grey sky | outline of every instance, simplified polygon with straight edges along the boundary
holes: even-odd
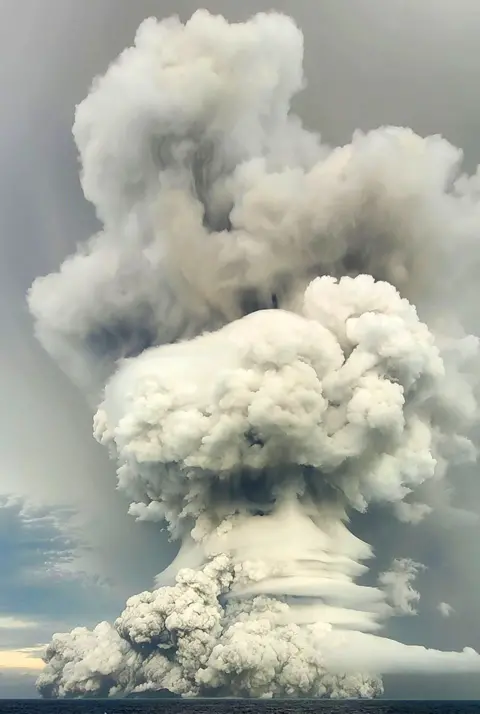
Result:
[[[77,522],[83,525],[90,550],[82,555],[81,566],[110,580],[117,596],[123,598],[148,586],[153,575],[168,562],[172,549],[156,526],[135,523],[126,514],[127,502],[116,492],[113,466],[91,437],[91,416],[81,397],[36,344],[23,297],[35,276],[53,271],[78,242],[97,229],[93,210],[82,198],[71,128],[75,104],[84,98],[92,79],[131,41],[140,22],[148,15],[167,16],[175,12],[185,19],[201,5],[189,0],[4,0],[0,5],[0,31],[3,60],[0,64],[0,89],[3,98],[0,116],[0,318],[2,337],[0,352],[0,440],[3,466],[0,478],[0,494],[19,494],[53,509],[64,503],[78,511]],[[477,95],[480,73],[480,7],[477,0],[326,0],[216,1],[201,4],[236,21],[258,11],[273,8],[292,14],[305,34],[305,70],[309,87],[297,100],[297,108],[309,127],[320,131],[327,142],[346,142],[356,128],[369,129],[385,123],[408,125],[421,134],[441,133],[464,150],[469,168],[480,160],[480,102]],[[428,534],[401,535],[407,550],[414,551],[420,535],[430,563],[438,565],[440,574],[425,580],[427,599],[435,610],[435,583],[459,582],[458,591],[441,593],[439,600],[451,601],[463,615],[443,621],[427,608],[423,625],[398,624],[407,634],[420,627],[434,647],[476,643],[456,641],[477,629],[476,589],[480,580],[477,549],[478,527],[468,531],[457,529],[439,537],[436,527]],[[473,474],[463,497],[468,501],[477,492]],[[7,603],[9,584],[1,583],[0,603]],[[98,617],[104,617],[105,605],[98,599]],[[89,623],[91,611],[85,609],[83,622]],[[468,577],[465,585],[460,584],[459,577]],[[459,683],[453,694],[462,694]]]

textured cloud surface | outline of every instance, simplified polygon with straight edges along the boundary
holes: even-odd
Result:
[[[65,509],[49,509],[31,505],[21,499],[10,497],[0,497],[0,563],[2,571],[2,585],[0,592],[0,668],[6,666],[21,668],[21,659],[25,659],[25,667],[32,663],[21,653],[25,648],[34,644],[42,644],[47,641],[54,626],[71,626],[81,617],[87,617],[91,622],[101,612],[106,616],[115,609],[115,598],[106,586],[81,570],[81,557],[82,544],[72,522],[74,514]]]
[[[28,299],[40,342],[97,406],[93,432],[118,462],[118,485],[131,500],[130,513],[140,519],[166,522],[172,537],[181,539],[180,555],[158,579],[159,589],[132,597],[116,622],[53,637],[39,685],[43,695],[111,695],[166,688],[175,693],[257,696],[374,696],[382,691],[380,675],[395,672],[480,672],[480,657],[472,650],[445,652],[401,644],[378,634],[385,620],[396,613],[413,614],[419,596],[411,582],[422,565],[400,557],[380,576],[377,587],[358,584],[373,550],[348,530],[348,514],[383,505],[404,523],[416,522],[431,511],[426,485],[450,479],[452,467],[477,459],[470,432],[477,421],[478,339],[462,330],[461,286],[468,292],[471,266],[467,258],[480,226],[476,179],[460,175],[461,152],[439,137],[420,138],[409,129],[390,127],[356,135],[347,146],[330,150],[290,112],[291,97],[303,87],[303,35],[287,16],[264,13],[238,25],[199,10],[184,26],[178,19],[144,21],[134,42],[95,84],[77,111],[74,132],[82,163],[82,186],[105,227],[54,273],[35,281]]]

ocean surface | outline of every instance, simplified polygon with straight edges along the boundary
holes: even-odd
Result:
[[[87,700],[10,700],[0,700],[0,714],[136,714],[217,714],[309,714],[397,714],[480,714],[480,701],[395,701],[391,700],[361,701],[278,700],[194,700]]]

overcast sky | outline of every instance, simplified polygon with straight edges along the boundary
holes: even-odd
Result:
[[[172,548],[155,525],[137,524],[126,514],[127,502],[116,492],[113,466],[91,436],[91,416],[81,397],[35,342],[24,296],[35,276],[53,271],[78,243],[97,229],[92,209],[82,198],[71,128],[75,105],[85,97],[91,81],[132,40],[138,24],[149,15],[163,17],[178,12],[186,20],[200,5],[188,0],[2,0],[0,7],[0,89],[2,96],[0,119],[0,318],[2,333],[0,352],[0,441],[2,457],[0,491],[0,696],[31,696],[39,646],[48,641],[53,631],[115,616],[127,596],[145,588],[172,557]],[[308,126],[319,131],[327,142],[345,143],[356,128],[369,129],[384,124],[408,125],[421,134],[441,133],[465,151],[466,164],[471,168],[480,160],[480,101],[477,96],[480,77],[480,5],[477,0],[257,0],[217,0],[201,5],[232,20],[246,19],[252,12],[274,8],[292,15],[304,31],[307,88],[295,105]],[[479,646],[477,598],[480,562],[477,553],[479,525],[463,526],[454,517],[446,530],[402,535],[406,555],[422,550],[430,572],[424,579],[426,606],[416,625],[397,622],[396,636],[411,641],[420,630],[429,645],[441,647]],[[466,678],[452,682],[409,681],[390,691],[408,696],[480,696],[480,684]],[[440,600],[455,601],[456,616],[447,619],[432,615],[440,586],[446,589]],[[464,501],[477,492],[473,473],[463,483]],[[384,542],[395,537],[388,527]]]

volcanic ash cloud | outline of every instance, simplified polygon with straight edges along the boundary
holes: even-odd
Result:
[[[184,26],[178,19],[144,21],[132,47],[119,56],[77,109],[74,132],[82,163],[82,185],[105,227],[54,273],[34,282],[28,297],[40,342],[97,406],[93,433],[118,462],[118,484],[131,501],[130,513],[138,519],[163,522],[181,545],[177,559],[157,579],[157,589],[132,597],[115,623],[54,635],[38,685],[44,696],[115,695],[164,689],[184,695],[369,697],[382,693],[382,673],[480,671],[480,658],[475,651],[444,652],[400,644],[380,634],[392,614],[414,614],[419,594],[410,584],[422,565],[398,556],[376,585],[357,584],[374,552],[348,530],[348,513],[382,504],[409,527],[432,509],[416,492],[430,482],[449,479],[453,466],[476,459],[476,448],[468,436],[477,419],[478,341],[462,329],[461,288],[470,291],[471,253],[480,225],[476,180],[458,174],[462,153],[439,137],[421,138],[408,129],[390,127],[354,136],[351,144],[331,151],[290,112],[291,97],[304,86],[302,70],[303,36],[290,18],[263,13],[237,25],[199,10]]]

